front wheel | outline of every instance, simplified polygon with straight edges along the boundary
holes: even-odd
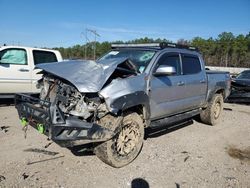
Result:
[[[203,110],[200,114],[201,121],[207,124],[212,125],[212,126],[217,124],[219,121],[221,113],[223,109],[223,96],[220,94],[215,94],[209,103],[206,109]]]
[[[137,113],[131,113],[124,116],[120,132],[110,140],[107,141],[95,147],[94,151],[98,158],[100,159],[107,164],[113,167],[119,168],[124,166],[130,163],[137,157],[140,152],[143,145],[144,133],[144,127],[142,119]]]

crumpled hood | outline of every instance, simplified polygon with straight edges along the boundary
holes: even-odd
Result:
[[[82,61],[69,61],[50,63],[46,63],[37,65],[36,68],[42,69],[43,70],[51,74],[55,75],[68,81],[74,85],[80,92],[90,93],[93,92],[97,92],[101,90],[103,86],[114,71],[118,65],[126,61],[128,59],[124,58],[113,58],[111,59],[101,60],[97,62],[88,60]]]

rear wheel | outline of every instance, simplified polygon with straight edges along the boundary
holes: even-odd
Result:
[[[130,163],[137,157],[141,150],[143,144],[144,134],[144,127],[142,119],[137,113],[131,113],[124,116],[120,130],[112,139],[105,142],[97,146],[94,150],[97,157],[107,164],[109,165],[117,168],[122,167]]]
[[[220,94],[215,94],[209,103],[206,109],[205,109],[201,112],[200,117],[202,121],[203,122],[210,125],[215,125],[219,122],[221,113],[223,109],[223,96]]]

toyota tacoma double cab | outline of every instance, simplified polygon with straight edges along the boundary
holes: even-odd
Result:
[[[112,50],[96,61],[74,61],[57,63],[37,64],[37,68],[42,70],[43,77],[36,86],[41,89],[40,98],[36,98],[19,93],[15,97],[15,105],[18,111],[23,126],[30,125],[48,137],[61,146],[68,147],[93,143],[95,153],[103,162],[118,168],[127,165],[137,157],[143,146],[145,127],[163,127],[199,115],[202,122],[212,125],[218,124],[223,107],[223,102],[230,92],[230,74],[225,72],[206,71],[202,57],[198,51],[192,47],[169,43],[151,44],[120,44],[112,45]]]

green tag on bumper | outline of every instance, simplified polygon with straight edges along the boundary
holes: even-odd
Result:
[[[45,130],[45,128],[43,124],[37,124],[37,129],[39,133],[43,134]]]
[[[28,125],[28,122],[26,118],[21,118],[21,125],[24,127]]]

